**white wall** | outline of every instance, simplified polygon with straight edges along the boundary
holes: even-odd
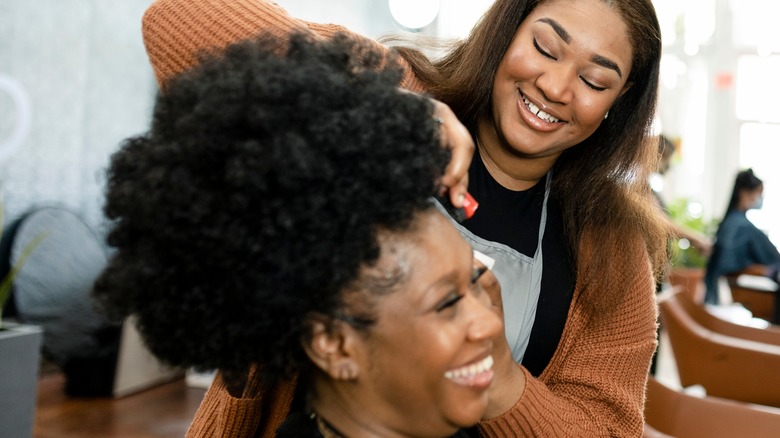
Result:
[[[140,38],[140,17],[152,0],[1,0],[0,5],[0,80],[10,78],[29,99],[32,123],[18,150],[9,158],[3,161],[3,147],[20,123],[20,116],[9,94],[0,90],[0,179],[7,217],[13,217],[35,204],[58,202],[71,206],[93,223],[100,223],[104,170],[110,156],[122,139],[146,130],[156,87]],[[684,40],[666,47],[659,117],[664,132],[682,140],[681,153],[666,182],[667,199],[687,197],[701,202],[708,219],[721,216],[736,171],[746,163],[739,147],[741,122],[735,116],[735,85],[720,85],[717,78],[736,74],[737,53],[731,46],[732,5],[743,3],[726,0],[654,0],[659,10],[667,42],[670,33],[679,33],[687,20],[674,15],[682,11],[715,30],[713,38],[691,55]],[[335,22],[372,37],[405,30],[392,19],[387,0],[278,0],[292,15],[318,22]],[[464,37],[492,0],[442,0],[438,20],[421,32],[446,37]],[[780,181],[767,188],[766,210],[780,212]],[[714,14],[704,14],[707,5],[715,5]],[[780,219],[775,219],[765,220],[769,228]]]
[[[0,177],[8,221],[33,205],[57,203],[72,207],[93,224],[100,224],[105,167],[109,156],[124,138],[142,132],[147,126],[156,87],[141,40],[140,27],[141,15],[152,0],[1,0],[0,5],[0,75],[12,81],[29,98],[31,125],[18,150],[0,165]],[[20,113],[7,92],[0,92],[0,143],[6,142],[20,122]]]

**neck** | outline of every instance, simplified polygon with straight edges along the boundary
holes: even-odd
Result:
[[[353,437],[401,437],[397,432],[385,426],[379,422],[377,412],[371,411],[376,407],[376,403],[372,403],[353,390],[356,384],[342,381],[328,381],[331,379],[325,379],[326,381],[313,382],[315,388],[310,399],[310,406],[319,418],[324,421],[330,435],[326,435],[320,428],[320,432],[325,436],[346,438]]]
[[[529,156],[523,155],[512,149],[496,131],[493,124],[484,119],[478,123],[477,146],[484,164],[491,176],[501,185],[509,190],[518,191],[528,190],[539,182],[552,168],[560,153],[542,156]]]
[[[315,420],[317,428],[323,438],[346,438],[343,434],[328,423],[323,417],[315,413]]]

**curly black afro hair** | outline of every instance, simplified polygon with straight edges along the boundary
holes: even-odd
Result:
[[[116,316],[137,315],[140,332],[154,354],[173,365],[243,372],[254,362],[263,363],[266,372],[275,376],[299,369],[306,361],[299,342],[305,331],[305,317],[312,312],[334,315],[343,306],[340,291],[357,277],[360,267],[378,259],[377,230],[406,230],[417,213],[431,208],[430,200],[449,157],[440,142],[430,100],[398,89],[402,71],[396,64],[340,35],[325,43],[295,35],[283,53],[274,53],[265,38],[234,44],[218,56],[204,57],[198,66],[174,79],[157,98],[150,132],[125,141],[110,163],[105,214],[114,222],[107,241],[118,250],[95,285],[95,296]]]

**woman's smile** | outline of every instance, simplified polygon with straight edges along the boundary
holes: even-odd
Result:
[[[492,382],[494,374],[492,369],[494,361],[492,355],[488,355],[475,363],[447,371],[444,375],[446,378],[459,385],[470,387],[480,390],[484,390],[488,388]]]
[[[561,128],[566,123],[559,118],[543,110],[536,104],[518,90],[518,102],[519,112],[524,121],[532,128],[540,131],[549,132]]]

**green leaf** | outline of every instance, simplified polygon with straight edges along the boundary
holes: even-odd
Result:
[[[687,228],[708,236],[714,235],[715,225],[712,221],[707,221],[700,215],[695,215],[691,213],[691,207],[692,202],[686,198],[680,198],[666,206],[672,221]],[[704,268],[707,262],[707,258],[689,244],[686,239],[677,239],[671,242],[672,265],[697,268]]]
[[[8,298],[9,298],[15,277],[25,264],[28,258],[39,244],[44,240],[48,233],[44,231],[35,236],[33,240],[27,244],[23,250],[21,255],[14,265],[9,273],[0,283],[0,327],[2,327],[2,311]],[[2,208],[0,208],[0,219],[2,216]]]

